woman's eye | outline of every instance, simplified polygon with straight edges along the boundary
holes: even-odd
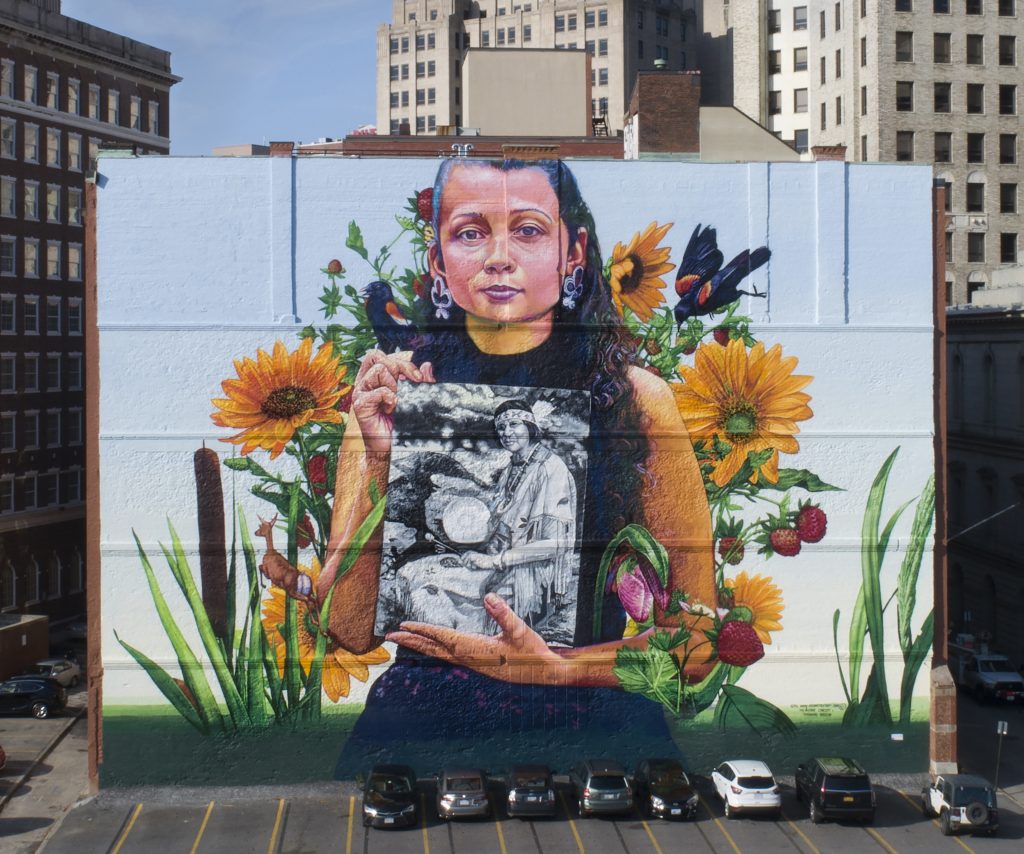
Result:
[[[465,228],[458,232],[457,237],[462,240],[471,241],[478,240],[483,237],[483,233],[479,229],[473,228]]]
[[[534,237],[539,236],[544,233],[539,226],[533,225],[524,225],[518,228],[517,230],[520,235],[526,237]]]

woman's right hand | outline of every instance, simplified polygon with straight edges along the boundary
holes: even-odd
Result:
[[[436,382],[431,365],[428,361],[417,367],[411,360],[411,350],[388,355],[379,350],[370,350],[365,355],[354,382],[351,410],[357,421],[367,450],[379,453],[390,452],[394,410],[397,404],[398,382],[403,379],[412,382]]]

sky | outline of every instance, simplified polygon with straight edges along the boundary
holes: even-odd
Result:
[[[390,18],[390,0],[107,0],[63,0],[62,13],[171,52],[172,72],[184,79],[171,89],[171,153],[175,155],[209,155],[216,146],[271,141],[311,141],[323,137],[342,137],[360,125],[375,123],[375,81],[376,27]]]

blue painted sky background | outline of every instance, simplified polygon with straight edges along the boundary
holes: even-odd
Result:
[[[390,19],[390,2],[378,0],[200,0],[63,0],[62,13],[172,52],[172,71],[185,79],[172,88],[171,109],[172,155],[208,155],[215,146],[273,140],[311,141],[324,136],[341,137],[363,123],[375,123],[375,61],[377,25]]]

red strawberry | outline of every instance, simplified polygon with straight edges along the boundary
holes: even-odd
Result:
[[[657,368],[651,365],[645,365],[644,368],[650,373],[660,378],[662,377],[661,371]]]
[[[764,657],[764,647],[752,626],[745,622],[738,620],[730,620],[723,625],[717,637],[717,649],[719,659],[725,664],[743,667],[747,667]]]
[[[827,516],[819,507],[812,505],[806,505],[800,509],[796,521],[796,527],[798,535],[803,542],[817,543],[825,536],[827,525]]]
[[[718,327],[713,330],[714,340],[722,346],[727,346],[729,342],[730,338],[728,329],[724,327]]]
[[[744,556],[744,543],[735,536],[727,536],[720,539],[718,550],[720,556],[732,565],[736,565],[740,563]],[[727,558],[731,550],[732,554]]]
[[[310,545],[315,534],[312,523],[308,514],[304,514],[302,519],[298,523],[296,527],[296,534],[297,544],[299,549],[304,549]]]
[[[691,346],[687,346],[681,351],[685,355],[692,355],[695,351],[697,347]]]
[[[326,269],[329,275],[340,275],[344,270],[342,263],[337,259],[332,259],[328,264]]]
[[[308,478],[314,494],[322,495],[326,492],[327,484],[327,458],[321,454],[316,454],[310,458],[307,467]]]
[[[776,528],[770,532],[769,539],[771,547],[777,554],[784,556],[794,556],[800,552],[801,548],[801,539],[796,529],[790,528]]]
[[[433,188],[429,187],[420,191],[417,195],[416,205],[418,214],[421,220],[428,223],[432,221],[433,211]]]
[[[417,298],[422,299],[426,299],[429,288],[423,277],[418,277],[413,281],[412,286],[413,290]]]

